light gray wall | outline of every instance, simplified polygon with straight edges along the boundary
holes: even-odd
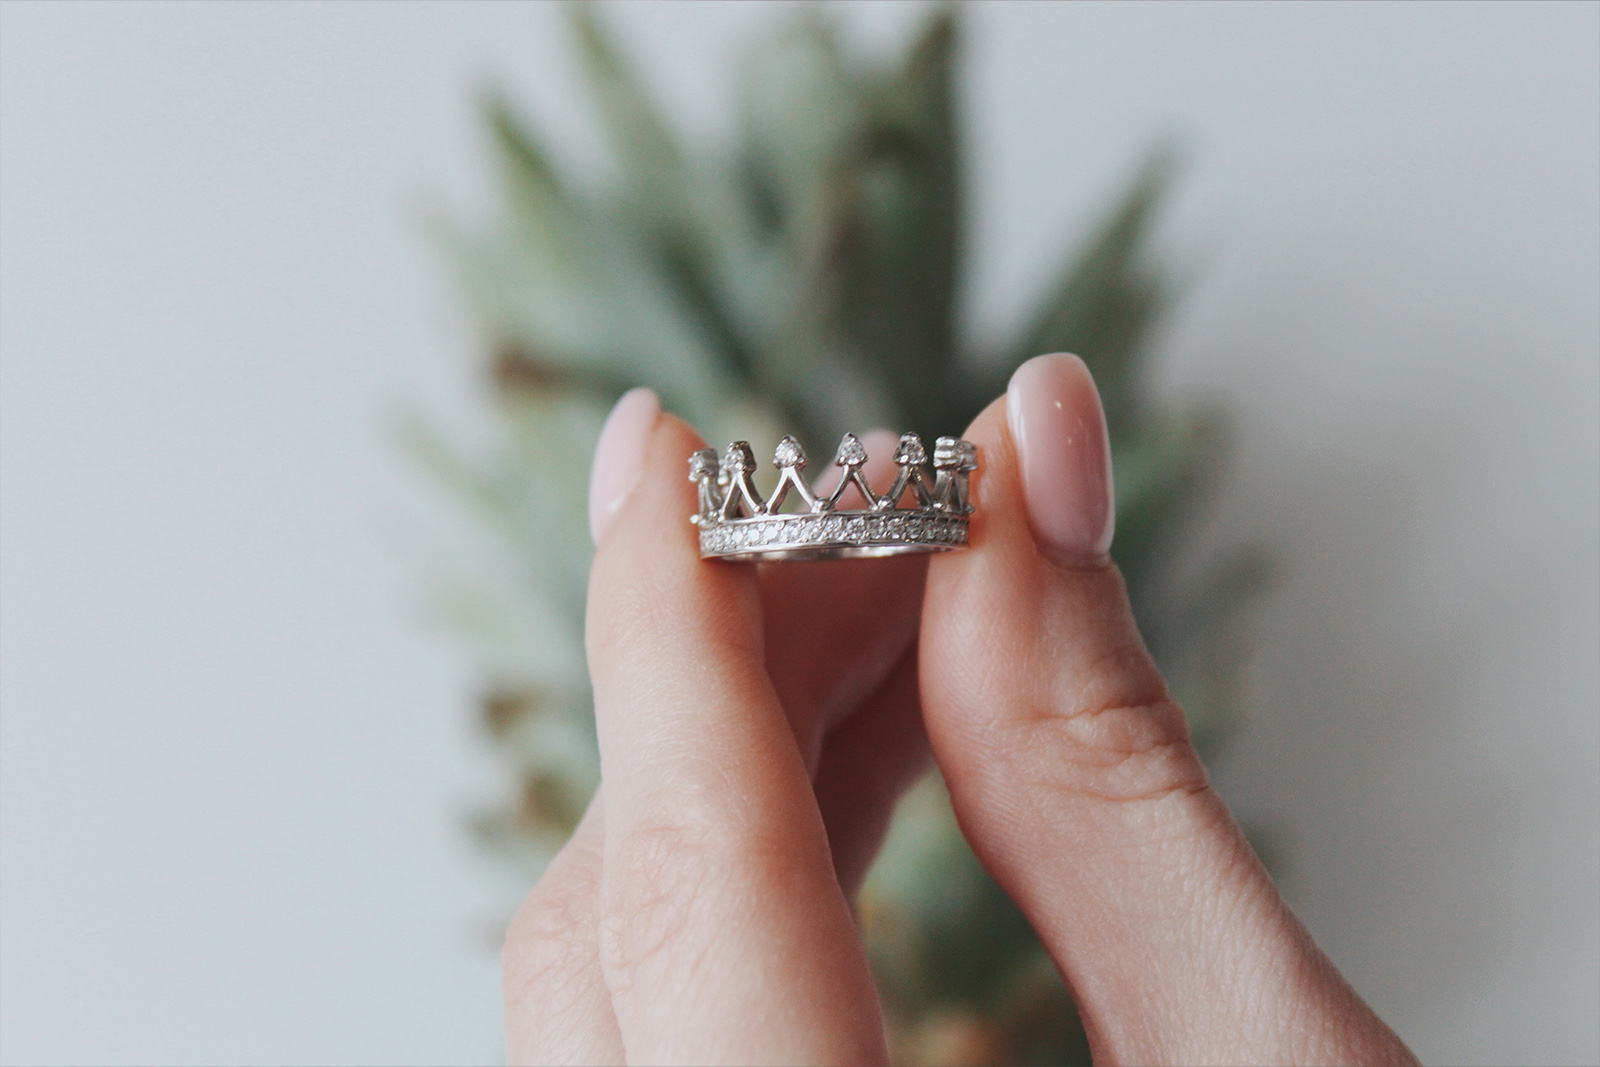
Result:
[[[455,1062],[498,1056],[496,973],[477,926],[499,906],[495,874],[461,837],[459,815],[493,787],[468,721],[471,674],[420,619],[416,562],[396,515],[431,503],[384,435],[394,412],[420,405],[467,429],[481,401],[470,378],[475,342],[420,235],[419,218],[435,203],[482,210],[490,183],[469,97],[488,75],[509,80],[577,162],[596,158],[554,7],[9,5],[0,14],[0,1058],[8,1062]],[[1242,814],[1273,827],[1288,856],[1286,891],[1336,961],[1428,1060],[1457,1062],[1594,1062],[1600,1055],[1600,5],[984,5],[972,11],[969,69],[976,211],[972,330],[979,336],[1019,314],[1157,132],[1183,134],[1192,160],[1162,241],[1197,269],[1197,288],[1163,341],[1163,393],[1226,402],[1238,416],[1235,472],[1204,542],[1264,539],[1280,548],[1288,577],[1266,612],[1255,716],[1219,774]],[[742,5],[614,8],[620,28],[687,128],[704,137],[725,129],[730,49],[782,12]],[[916,10],[893,5],[842,10],[869,49],[897,39]]]

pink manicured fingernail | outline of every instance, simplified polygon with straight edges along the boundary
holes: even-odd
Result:
[[[1017,453],[1029,518],[1040,550],[1050,559],[1065,567],[1093,566],[1105,562],[1113,538],[1115,519],[1109,440],[1099,395],[1087,366],[1076,355],[1058,354],[1034,357],[1016,370],[1007,389],[1008,424]]]
[[[593,539],[598,545],[612,524],[618,511],[638,482],[641,475],[647,443],[661,410],[658,396],[650,388],[640,387],[627,392],[619,399],[606,420],[596,446],[589,489],[589,521]]]

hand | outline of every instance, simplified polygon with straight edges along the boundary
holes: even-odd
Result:
[[[513,1062],[881,1062],[886,1056],[880,1012],[848,901],[879,842],[895,797],[921,772],[929,739],[962,826],[978,857],[1027,914],[1076,997],[1097,1062],[1415,1063],[1409,1051],[1344,982],[1287,908],[1214,791],[1137,633],[1109,548],[1112,516],[1104,421],[1088,370],[1072,356],[1033,359],[966,434],[980,449],[970,547],[923,564],[913,559],[756,567],[701,562],[686,516],[695,508],[683,461],[701,441],[640,391],[619,402],[598,448],[592,513],[599,545],[590,586],[588,637],[604,783],[584,822],[517,915],[504,950],[509,1055]]]

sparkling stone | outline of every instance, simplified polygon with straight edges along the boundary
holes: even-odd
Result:
[[[779,443],[775,451],[774,464],[780,468],[793,468],[797,470],[802,469],[806,466],[807,458],[798,440],[790,434],[784,437]]]
[[[722,470],[730,472],[747,472],[754,471],[756,467],[753,451],[748,442],[742,441],[737,441],[730,443],[722,460]]]
[[[918,434],[909,432],[902,435],[894,456],[894,462],[900,466],[915,465],[920,466],[926,462],[926,452]]]
[[[695,451],[690,458],[690,473],[689,477],[691,481],[698,481],[702,478],[715,478],[718,468],[718,462],[715,450],[708,448]]]
[[[835,465],[842,466],[857,466],[865,463],[868,457],[863,445],[854,434],[846,433],[842,438],[836,454]]]

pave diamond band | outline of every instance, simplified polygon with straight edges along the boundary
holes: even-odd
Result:
[[[862,511],[844,511],[826,517],[807,515],[777,516],[714,526],[700,531],[701,556],[740,560],[875,557],[917,552],[943,551],[967,543],[967,520],[963,517],[902,517]]]
[[[840,469],[837,483],[826,495],[813,490],[798,474],[808,460],[794,437],[784,437],[773,459],[780,478],[771,496],[763,498],[752,482],[755,458],[748,442],[733,442],[720,461],[712,449],[701,449],[690,458],[690,478],[699,488],[699,511],[691,519],[699,525],[701,557],[740,561],[769,561],[875,557],[951,550],[966,545],[969,513],[968,477],[977,468],[976,447],[956,438],[939,438],[934,451],[934,475],[926,470],[927,455],[917,434],[903,434],[894,456],[898,470],[891,489],[880,497],[861,472],[868,458],[861,441],[852,434],[845,434],[834,461]],[[854,485],[868,505],[863,509],[838,509],[841,496]],[[779,510],[791,498],[800,510],[786,514]]]

